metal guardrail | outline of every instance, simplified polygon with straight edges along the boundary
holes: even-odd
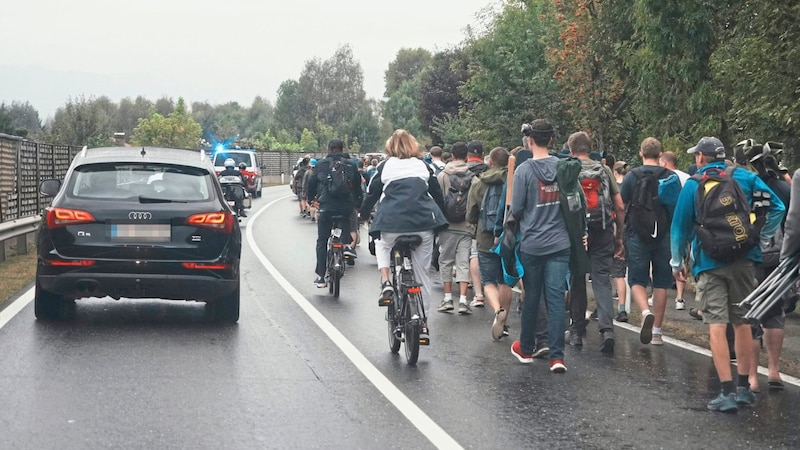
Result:
[[[16,239],[16,245],[11,244],[15,251],[16,255],[28,254],[27,234],[38,231],[41,221],[41,215],[36,215],[0,223],[0,262],[6,260],[7,248],[7,242]]]

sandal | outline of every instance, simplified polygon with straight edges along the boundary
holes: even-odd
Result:
[[[698,309],[694,308],[690,308],[689,311],[689,315],[693,318],[698,320],[702,320],[703,319],[702,315]]]
[[[772,391],[780,391],[784,390],[784,385],[781,380],[772,380],[768,381],[769,390]]]

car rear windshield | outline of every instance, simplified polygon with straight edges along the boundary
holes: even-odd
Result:
[[[250,153],[242,152],[217,152],[214,158],[214,167],[223,167],[226,159],[230,158],[234,160],[236,168],[243,162],[249,167],[253,166]]]
[[[207,201],[212,198],[213,186],[210,174],[205,170],[187,166],[147,163],[114,163],[85,165],[76,168],[67,188],[68,195],[74,198],[139,202],[143,199],[148,200],[177,201],[182,202]]]

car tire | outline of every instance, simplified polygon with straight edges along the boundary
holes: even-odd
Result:
[[[221,323],[235,323],[238,321],[240,313],[240,287],[238,286],[230,293],[217,299],[214,305],[214,321]]]
[[[64,318],[67,305],[65,297],[42,289],[37,279],[35,288],[34,307],[35,317],[40,320],[59,320]]]

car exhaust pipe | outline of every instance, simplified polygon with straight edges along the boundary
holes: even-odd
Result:
[[[97,282],[93,280],[79,280],[76,284],[77,290],[82,293],[92,294],[96,292],[98,288]]]

